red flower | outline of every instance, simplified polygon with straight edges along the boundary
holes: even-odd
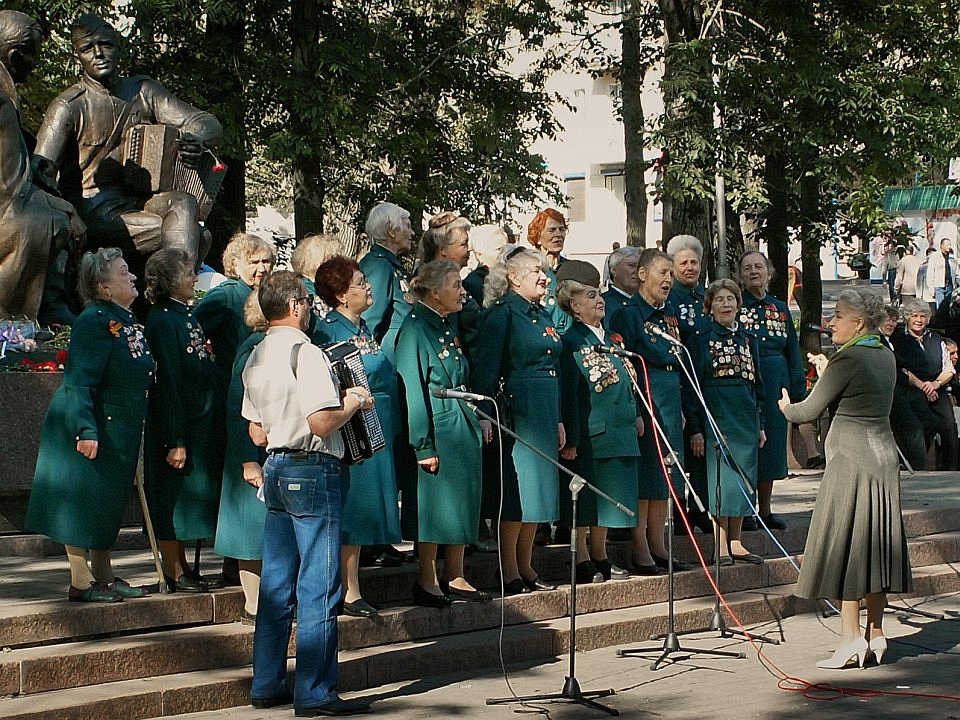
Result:
[[[552,337],[556,337],[557,333],[556,329],[552,326],[547,326],[545,329],[545,333],[550,336]]]
[[[68,354],[66,349],[60,349],[56,354],[55,358],[57,363],[62,366],[66,364]]]
[[[610,338],[612,342],[619,345],[623,345],[623,340],[622,336],[618,333],[610,333]]]
[[[212,171],[216,173],[226,172],[227,166],[223,162],[217,161],[212,167]]]

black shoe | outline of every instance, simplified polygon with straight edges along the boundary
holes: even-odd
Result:
[[[521,579],[530,591],[545,591],[556,590],[557,586],[548,583],[544,581],[537,575],[534,579],[530,580],[521,577]]]
[[[753,531],[760,529],[756,519],[753,515],[744,517],[742,524],[741,529],[748,532]]]
[[[222,575],[212,575],[204,576],[192,570],[188,570],[183,573],[183,576],[198,582],[208,590],[223,589],[225,585]]]
[[[761,518],[769,530],[785,530],[787,526],[786,522],[781,518],[775,514],[772,513]]]
[[[256,626],[256,614],[250,613],[244,609],[241,614],[240,621],[243,625]]]
[[[719,559],[719,566],[723,567],[732,566],[734,565],[734,561],[732,557],[728,555],[721,555]]]
[[[707,535],[714,535],[714,525],[709,514],[705,512],[703,513],[691,514],[690,517],[691,523],[695,529],[699,529],[702,534]]]
[[[415,605],[424,607],[441,608],[449,608],[451,605],[451,600],[445,595],[435,595],[422,588],[416,581],[412,587],[412,591],[413,601]]]
[[[754,565],[761,565],[765,562],[762,557],[752,553],[748,553],[744,555],[732,554],[731,552],[731,557],[734,563],[742,563]]]
[[[525,594],[529,594],[531,591],[521,577],[505,583],[504,588],[504,596],[511,596]]]
[[[631,565],[630,569],[633,574],[643,576],[653,576],[660,575],[660,569],[656,564],[646,565],[638,563],[635,560],[631,559]]]
[[[577,564],[575,570],[576,584],[587,584],[602,583],[605,579],[603,575],[594,563],[590,559]]]
[[[362,598],[352,602],[343,602],[341,606],[343,614],[354,617],[364,617],[368,618],[378,616],[379,612],[378,609],[368,603]]]
[[[288,691],[280,695],[269,698],[251,698],[251,707],[258,709],[267,709],[283,705],[291,704],[293,701],[292,693]]]
[[[114,593],[125,599],[135,599],[145,597],[151,594],[149,587],[138,587],[132,586],[126,581],[119,577],[115,577],[113,582],[107,588]]]
[[[674,558],[673,561],[673,572],[682,572],[691,570],[695,567],[690,564]],[[668,569],[669,565],[669,560],[652,553],[651,556],[658,567],[664,569]]]
[[[183,593],[198,594],[210,592],[209,590],[202,582],[183,574],[175,581],[168,577],[166,577],[169,592],[174,593]]]
[[[470,591],[457,589],[449,586],[447,593],[449,598],[452,602],[459,601],[482,603],[490,602],[492,599],[491,595],[483,591],[474,589]]]
[[[337,699],[319,707],[299,708],[295,708],[295,717],[346,716],[367,713],[370,711],[370,704],[362,700],[349,700]]]
[[[630,573],[626,569],[616,566],[607,558],[600,560],[592,560],[592,561],[605,580],[616,579],[624,579],[628,578]]]

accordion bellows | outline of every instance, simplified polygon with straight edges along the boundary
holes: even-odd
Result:
[[[181,162],[178,150],[179,130],[173,126],[154,124],[141,124],[130,127],[124,134],[122,152],[125,184],[135,192],[150,193],[175,191],[188,193],[196,198],[198,206],[198,216],[201,221],[206,219],[222,186],[226,172],[211,152],[203,152],[199,166],[196,170],[187,167]]]

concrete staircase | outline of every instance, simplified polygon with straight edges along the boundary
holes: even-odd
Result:
[[[109,605],[70,604],[65,601],[66,566],[62,558],[32,559],[1,557],[0,599],[0,717],[68,720],[160,717],[248,704],[253,629],[238,622],[243,602],[239,589],[228,589],[207,595],[166,595]],[[388,607],[378,619],[342,618],[340,622],[341,689],[349,692],[427,676],[446,670],[488,669],[500,666],[499,624],[505,621],[502,650],[506,662],[542,662],[568,651],[568,587],[486,604],[458,603],[448,610],[406,607],[415,566],[364,571],[364,596]],[[648,637],[666,629],[666,576],[578,587],[578,650],[615,646],[658,645]],[[749,548],[770,558],[763,566],[738,565],[721,570],[721,585],[732,610],[746,626],[773,622],[763,630],[776,631],[776,619],[815,608],[791,595],[796,572],[769,539],[755,533],[746,537]],[[950,494],[951,502],[918,501],[905,514],[917,596],[960,591],[960,499]],[[702,570],[676,574],[677,626],[680,630],[706,625],[713,610],[713,594]],[[140,551],[117,552],[118,572],[132,582],[149,582],[150,554]],[[544,577],[557,579],[566,576],[567,549],[555,546],[541,550],[538,566]],[[790,553],[802,551],[809,512],[799,511],[790,516],[791,529],[777,535]],[[473,555],[466,566],[476,585],[494,586],[495,556]],[[696,559],[690,540],[678,539],[678,554],[686,560]],[[612,544],[611,559],[626,565],[628,546]],[[697,536],[707,557],[713,552],[710,539]]]

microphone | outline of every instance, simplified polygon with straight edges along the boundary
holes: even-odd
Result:
[[[808,322],[804,324],[804,329],[808,331],[816,332],[828,336],[832,336],[832,329],[818,325],[817,324]]]
[[[444,399],[457,399],[475,402],[492,401],[492,398],[484,395],[452,389],[442,388],[434,388],[430,391],[433,397]]]
[[[613,346],[607,346],[599,344],[595,344],[592,349],[597,353],[608,354],[635,359],[642,359],[639,354]]]
[[[644,325],[644,329],[649,333],[658,337],[659,337],[676,346],[682,346],[681,342],[663,330],[657,325],[651,322],[646,322]]]

